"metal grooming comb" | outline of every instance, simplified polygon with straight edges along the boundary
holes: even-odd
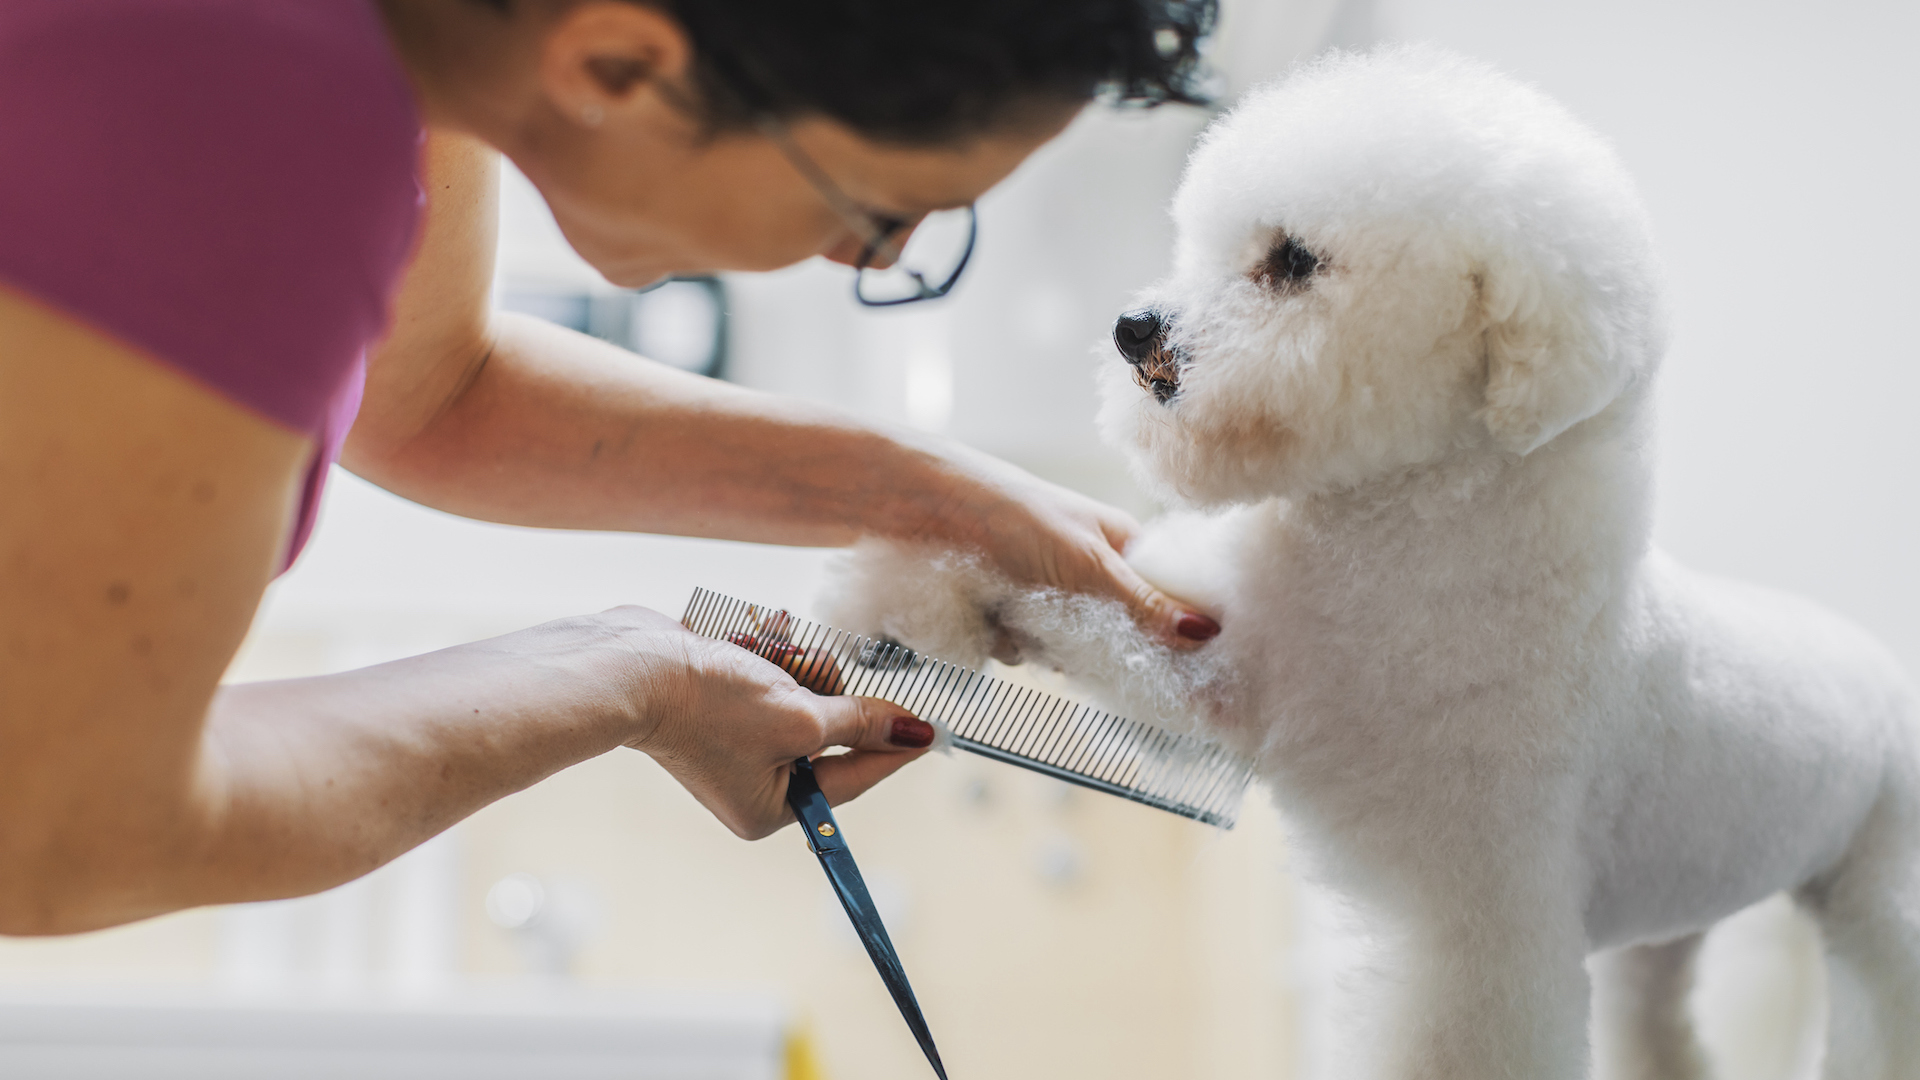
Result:
[[[883,698],[947,729],[959,748],[1223,828],[1233,828],[1252,776],[1252,763],[1220,746],[1191,736],[1172,734],[1034,689],[1017,686],[906,649],[794,617],[786,612],[696,588],[682,623],[702,636],[734,642],[779,662],[788,661],[837,669],[836,693]]]

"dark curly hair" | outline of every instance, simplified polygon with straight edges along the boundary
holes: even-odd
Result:
[[[683,25],[695,49],[693,88],[701,117],[715,133],[750,128],[761,118],[827,115],[876,140],[913,144],[946,143],[993,128],[1036,102],[1102,99],[1119,105],[1202,104],[1208,101],[1198,47],[1217,19],[1215,0],[736,0],[634,0],[667,11]],[[476,0],[504,11],[528,0]]]

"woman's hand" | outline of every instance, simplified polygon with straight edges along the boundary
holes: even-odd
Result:
[[[814,767],[822,790],[834,805],[853,799],[924,752],[934,741],[934,728],[898,707],[873,698],[822,696],[808,686],[830,693],[840,681],[829,660],[770,639],[739,644],[701,638],[664,616],[642,608],[620,608],[598,616],[626,633],[638,632],[652,639],[633,695],[639,710],[641,731],[626,744],[653,757],[733,832],[750,840],[768,835],[793,820],[785,799],[789,768],[798,757],[815,757],[830,747],[848,747],[848,753],[817,758]]]
[[[979,550],[995,568],[1016,582],[1117,599],[1125,603],[1138,624],[1174,648],[1195,647],[1215,637],[1221,629],[1213,618],[1153,587],[1126,562],[1121,553],[1140,526],[1130,515],[982,454],[955,454],[934,487],[946,495],[921,532],[907,539]],[[1011,639],[1002,634],[993,655],[1003,662],[1018,662],[1018,652]]]

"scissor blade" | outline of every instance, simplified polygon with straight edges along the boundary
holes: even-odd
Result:
[[[818,852],[818,857],[834,890],[900,1012],[940,1080],[946,1080],[944,1068],[930,1032],[901,963],[850,852],[842,849]]]
[[[794,761],[789,778],[787,800],[801,826],[811,849],[815,852],[837,896],[894,1001],[940,1080],[948,1080],[929,1030],[900,961],[824,795],[819,788],[811,761],[804,758]]]

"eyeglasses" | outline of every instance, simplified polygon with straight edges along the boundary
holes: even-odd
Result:
[[[863,243],[862,253],[856,262],[855,297],[861,304],[874,307],[896,306],[944,297],[950,292],[969,262],[977,236],[977,216],[973,205],[930,213],[913,220],[877,214],[855,202],[796,144],[785,124],[775,117],[763,117],[757,125]]]

